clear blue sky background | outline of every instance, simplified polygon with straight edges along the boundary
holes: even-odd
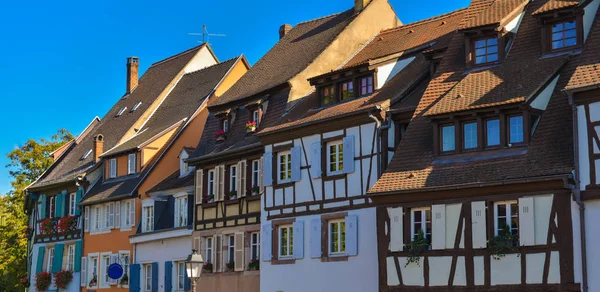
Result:
[[[60,128],[65,128],[77,135],[96,116],[102,116],[124,94],[125,80],[125,58],[134,55],[141,57],[141,74],[152,63],[197,45],[200,37],[189,36],[188,32],[200,32],[202,24],[206,24],[210,33],[222,33],[228,36],[211,38],[210,42],[219,59],[225,60],[244,53],[252,65],[277,42],[279,25],[286,23],[292,24],[336,13],[352,7],[354,0],[223,0],[217,1],[195,0],[160,0],[48,1],[35,0],[31,1],[2,1],[0,14],[0,121],[4,134],[0,136],[0,164],[7,165],[6,154],[30,138],[38,139],[52,135]],[[467,6],[469,0],[435,0],[425,1],[389,0],[403,23],[409,23]],[[0,172],[0,193],[6,193],[10,188],[8,171],[3,168]]]

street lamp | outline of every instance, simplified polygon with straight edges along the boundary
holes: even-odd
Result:
[[[194,292],[196,291],[196,282],[200,277],[203,267],[204,262],[202,256],[196,252],[198,251],[193,248],[192,252],[185,261],[186,268],[186,272],[188,277],[191,281],[191,291]]]

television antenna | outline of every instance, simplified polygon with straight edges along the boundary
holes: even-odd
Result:
[[[197,41],[199,42],[205,44],[203,43],[208,43],[209,39],[209,37],[214,36],[220,37],[224,37],[227,35],[223,34],[212,34],[208,33],[206,26],[207,25],[203,25],[202,28],[202,32],[200,33],[188,33],[189,35],[196,36],[202,36],[202,41]]]

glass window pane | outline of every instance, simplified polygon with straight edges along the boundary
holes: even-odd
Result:
[[[512,117],[509,119],[510,129],[510,143],[520,143],[524,141],[523,138],[523,117],[521,116],[514,116],[516,117]]]
[[[572,46],[576,45],[577,41],[576,43],[576,38],[568,38],[570,39],[566,39],[565,42],[565,46]]]
[[[559,24],[554,24],[552,27],[552,32],[557,32],[562,30],[563,28],[563,23],[557,23]]]
[[[487,54],[496,53],[498,52],[498,47],[499,46],[496,45],[488,47],[487,52],[489,53]]]
[[[488,46],[497,45],[497,38],[491,38],[487,40],[487,44]]]
[[[557,41],[553,41],[552,44],[552,49],[558,49],[563,47],[563,41],[561,40]]]
[[[501,204],[497,206],[498,217],[505,217],[506,215],[506,205],[502,204]]]
[[[479,64],[487,62],[487,60],[485,56],[480,56],[482,57],[477,57],[475,61],[477,65],[478,64]]]
[[[560,32],[554,33],[552,35],[552,40],[554,41],[559,40],[563,38],[563,33],[561,30]]]
[[[571,21],[569,22],[565,22],[564,24],[564,28],[567,29],[575,29],[575,21]]]
[[[442,151],[451,151],[455,150],[455,131],[454,126],[444,126],[446,127],[442,127]]]
[[[490,120],[486,121],[487,131],[487,146],[492,146],[499,145],[500,143],[500,137],[499,120],[495,119],[494,120]]]
[[[490,62],[494,62],[498,60],[498,54],[491,54],[489,55],[488,56],[488,60],[486,61]]]
[[[476,56],[485,56],[486,52],[486,48],[480,48],[482,49],[477,49],[476,52]]]
[[[465,150],[466,149],[472,149],[477,147],[477,139],[478,141],[477,132],[477,123],[468,123],[463,125],[464,143]]]
[[[484,40],[479,40],[475,42],[475,47],[477,48],[481,48],[486,46],[486,41]]]
[[[576,37],[576,30],[574,29],[570,30],[565,31],[565,37],[568,38],[572,38]]]

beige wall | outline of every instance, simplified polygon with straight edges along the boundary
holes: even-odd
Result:
[[[260,292],[260,271],[247,271],[245,272],[219,273],[213,274],[203,273],[201,278],[197,283],[198,291],[207,292],[222,292],[226,291],[237,292]]]

